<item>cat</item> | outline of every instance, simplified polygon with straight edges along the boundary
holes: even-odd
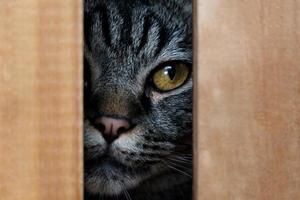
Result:
[[[192,76],[192,0],[85,0],[84,5],[84,138],[84,187],[86,200],[99,199],[169,200],[187,200],[192,199]]]

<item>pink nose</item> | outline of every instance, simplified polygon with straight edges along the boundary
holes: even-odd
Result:
[[[126,132],[129,128],[130,130],[130,125],[129,121],[125,119],[121,119],[106,117],[100,117],[95,120],[95,123],[98,127],[102,133],[105,139],[110,140],[117,138],[121,133]]]

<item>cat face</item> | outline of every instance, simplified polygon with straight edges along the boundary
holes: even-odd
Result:
[[[191,3],[184,0],[152,1],[140,0],[122,1],[112,0],[106,1],[96,0],[85,0],[85,101],[84,144],[85,166],[85,188],[88,192],[113,195],[138,186],[142,182],[165,173],[188,173],[185,166],[183,170],[178,163],[186,163],[190,159],[191,153],[192,117],[192,52]]]

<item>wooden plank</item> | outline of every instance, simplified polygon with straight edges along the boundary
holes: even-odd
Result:
[[[24,0],[20,1],[0,1],[0,96],[0,199],[11,200],[82,200],[82,159],[82,35],[82,2],[78,0]]]
[[[195,116],[198,120],[195,126],[196,146],[195,154],[197,179],[195,183],[196,194],[199,200],[233,199],[248,200],[270,199],[275,200],[293,200],[300,199],[300,11],[300,1],[290,0],[253,0],[249,1],[233,0],[201,0],[195,2],[197,12],[196,16],[197,20],[195,38],[195,65],[197,69],[195,89]]]

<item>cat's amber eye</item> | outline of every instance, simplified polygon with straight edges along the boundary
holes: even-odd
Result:
[[[180,86],[185,83],[185,82],[189,76],[190,72],[190,68],[187,64],[181,63],[170,63],[172,64],[167,64],[160,68],[159,69],[159,70],[154,73],[152,79],[154,84],[156,88],[162,91],[167,91],[172,90]]]

